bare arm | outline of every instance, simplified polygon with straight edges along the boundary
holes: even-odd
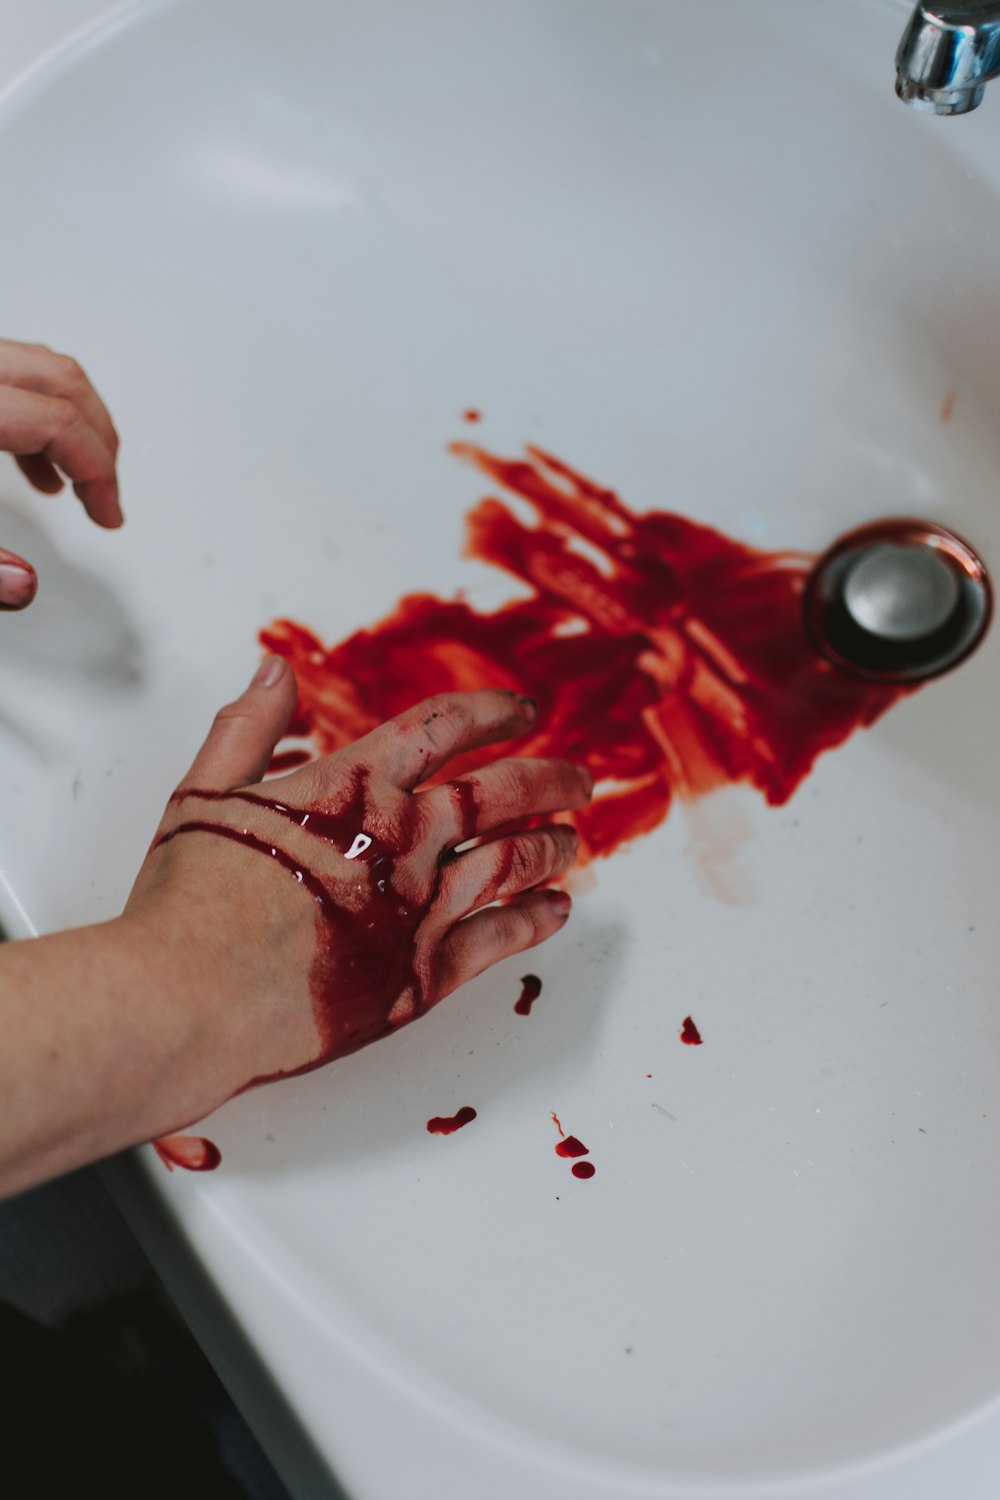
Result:
[[[207,740],[170,804],[122,917],[101,925],[0,947],[0,1193],[8,1193],[141,1141],[181,1129],[249,1085],[314,1067],[386,1035],[501,958],[535,945],[560,929],[569,913],[569,896],[540,886],[559,878],[575,860],[576,832],[565,823],[544,823],[525,832],[506,832],[510,825],[586,804],[592,791],[588,772],[561,761],[511,759],[444,781],[452,756],[524,733],[535,716],[531,702],[491,690],[428,699],[348,748],[276,780],[259,781],[295,706],[295,676],[280,658],[268,658],[248,691],[219,715]]]

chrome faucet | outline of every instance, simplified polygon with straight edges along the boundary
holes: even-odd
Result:
[[[974,110],[982,101],[986,82],[1000,74],[1000,0],[966,0],[962,3],[938,3],[928,0],[917,7],[905,31],[896,56],[896,92],[899,98],[918,110],[943,115],[958,115]]]

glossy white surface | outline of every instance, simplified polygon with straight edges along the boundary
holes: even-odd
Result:
[[[193,0],[143,7],[41,71],[0,106],[0,170],[7,202],[31,204],[0,240],[6,333],[72,349],[106,395],[122,431],[126,530],[107,537],[68,504],[30,499],[9,470],[0,483],[0,539],[40,563],[39,601],[0,630],[0,829],[7,919],[48,929],[118,909],[158,815],[215,709],[252,671],[258,628],[289,613],[333,640],[382,616],[402,591],[466,589],[480,608],[509,597],[508,584],[460,558],[462,517],[484,486],[444,452],[467,405],[483,409],[482,441],[502,453],[536,439],[642,507],[677,508],[761,545],[821,548],[849,527],[884,513],[923,513],[963,533],[995,564],[1000,176],[985,176],[1000,100],[958,123],[914,117],[891,97],[899,7],[849,0],[806,9],[790,0],[717,0],[705,66],[705,9],[654,0],[417,5]],[[318,1074],[233,1102],[205,1127],[225,1156],[214,1178],[150,1177],[351,1494],[519,1497],[830,1494],[848,1500],[993,1500],[1000,1485],[1000,1424],[978,1417],[1000,1394],[999,1024],[996,980],[998,645],[992,636],[973,660],[825,759],[785,809],[734,793],[602,866],[566,933],[530,961],[514,961],[394,1039]],[[579,1184],[553,1155],[552,1110],[592,1148],[599,1176]],[[432,1139],[423,1122],[470,1102],[480,1118],[458,1137]],[[529,1021],[512,1015],[518,976],[534,967],[546,988]],[[713,872],[737,905],[712,894],[710,857],[737,828],[738,863]],[[707,1045],[681,1048],[676,1031],[692,1010]],[[855,57],[849,36],[860,19],[870,50]]]

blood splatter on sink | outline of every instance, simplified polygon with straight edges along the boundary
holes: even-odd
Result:
[[[750,783],[773,805],[787,801],[822,752],[838,746],[858,727],[868,726],[911,688],[859,681],[837,670],[814,649],[801,624],[802,595],[814,558],[800,551],[762,551],[672,511],[634,512],[611,490],[535,446],[516,459],[501,458],[472,443],[454,443],[451,452],[535,512],[532,526],[495,494],[483,499],[467,516],[466,553],[512,574],[528,590],[490,614],[424,592],[407,595],[386,618],[329,647],[305,624],[280,618],[261,632],[261,644],[291,661],[301,689],[292,733],[310,736],[324,754],[350,743],[425,694],[492,685],[529,693],[540,703],[536,730],[516,745],[497,745],[448,767],[448,776],[509,753],[567,757],[588,766],[598,786],[592,806],[571,816],[581,835],[580,860],[604,856],[664,821],[673,799],[693,800],[727,783]]]

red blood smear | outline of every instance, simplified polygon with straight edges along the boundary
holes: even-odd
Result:
[[[514,1007],[516,1013],[522,1015],[529,1015],[533,1004],[541,992],[542,988],[542,982],[537,976],[529,974],[522,978],[522,989],[521,994]]]
[[[684,1021],[680,1035],[681,1040],[685,1045],[698,1046],[702,1045],[702,1038],[698,1029],[691,1016],[687,1016]]]
[[[198,818],[184,820],[157,839],[160,846],[184,834],[201,833],[236,842],[275,861],[312,896],[317,906],[316,947],[310,977],[310,988],[319,1042],[319,1054],[294,1072],[307,1071],[385,1035],[427,1009],[423,986],[414,969],[415,937],[426,910],[395,889],[393,882],[396,860],[408,852],[421,834],[418,805],[414,799],[387,828],[368,796],[368,768],[360,764],[330,806],[302,808],[255,793],[180,788],[171,800],[175,805],[191,800],[215,803],[224,819],[227,804],[254,806],[347,854],[367,827],[369,843],[352,863],[359,877],[352,883],[350,907],[337,901],[322,878],[297,854],[246,828]],[[286,1073],[252,1079],[247,1088]]]
[[[427,1130],[431,1133],[445,1135],[449,1135],[462,1128],[477,1117],[476,1110],[467,1106],[462,1108],[453,1117],[435,1117],[427,1121]]]
[[[528,504],[537,518],[531,527],[497,498],[484,499],[469,516],[468,552],[519,579],[520,597],[490,614],[427,594],[405,597],[387,619],[329,648],[304,626],[282,619],[260,633],[264,647],[289,659],[301,690],[289,735],[309,735],[324,754],[349,744],[428,693],[493,685],[532,695],[540,706],[536,729],[515,743],[486,747],[450,763],[443,780],[510,753],[571,758],[586,765],[600,786],[591,806],[575,814],[582,861],[604,855],[662,823],[675,796],[691,800],[728,782],[750,783],[774,804],[788,799],[820,754],[871,722],[913,687],[865,682],[840,672],[813,648],[801,624],[801,600],[812,559],[804,554],[761,552],[674,513],[632,511],[613,493],[535,447],[521,460],[502,460],[471,444],[452,448],[496,484]],[[387,1034],[427,1009],[424,988],[414,969],[415,935],[426,911],[393,883],[397,863],[421,834],[415,798],[409,814],[387,822],[369,795],[367,766],[361,765],[327,805],[304,808],[253,793],[183,792],[220,805],[245,803],[295,827],[294,839],[318,836],[347,857],[364,835],[350,910],[338,903],[300,855],[243,828],[201,819],[184,820],[158,842],[186,833],[208,833],[241,843],[280,864],[317,902],[316,949],[310,979],[320,1050],[301,1072]],[[464,829],[475,820],[475,785],[459,783],[454,796]]]
[[[571,1170],[574,1176],[580,1179],[588,1179],[593,1177],[596,1172],[596,1168],[592,1162],[576,1162]]]
[[[557,1143],[554,1149],[557,1155],[564,1158],[573,1158],[588,1155],[590,1150],[575,1136],[570,1135]]]
[[[558,1116],[554,1111],[551,1113],[551,1117],[561,1135],[564,1136],[565,1134]]]
[[[267,774],[277,774],[295,769],[311,761],[313,757],[312,752],[300,748],[279,752],[272,756],[267,769]]]
[[[856,728],[869,725],[914,686],[866,682],[839,671],[813,647],[802,625],[802,596],[813,558],[803,553],[760,551],[673,512],[635,513],[610,491],[534,446],[519,461],[499,458],[472,444],[454,444],[453,452],[533,509],[536,524],[528,525],[497,497],[484,499],[468,516],[467,554],[509,572],[521,583],[520,596],[490,614],[427,594],[409,595],[381,622],[329,648],[305,626],[281,619],[260,633],[264,649],[286,656],[296,671],[300,692],[293,732],[309,733],[324,754],[347,745],[426,694],[491,685],[528,693],[540,704],[536,729],[523,739],[477,751],[449,765],[449,777],[510,753],[566,757],[586,765],[600,786],[590,807],[572,815],[581,837],[580,861],[606,855],[664,821],[674,795],[690,801],[727,783],[749,783],[774,805],[788,800],[821,753],[842,743]]]
[[[475,409],[468,409],[463,412],[463,419],[469,423],[478,423],[481,419],[481,412]]]
[[[471,780],[464,780],[451,783],[449,788],[458,818],[458,826],[461,831],[459,843],[463,843],[471,838],[476,830],[479,809],[477,784]]]
[[[160,1158],[171,1172],[175,1166],[191,1171],[209,1171],[218,1167],[222,1159],[219,1149],[207,1138],[172,1135],[151,1142]]]

